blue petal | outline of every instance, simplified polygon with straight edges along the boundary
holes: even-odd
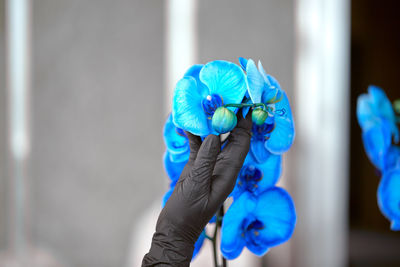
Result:
[[[259,181],[258,186],[258,191],[261,192],[268,188],[269,188],[275,185],[278,181],[281,174],[282,169],[281,160],[281,155],[275,155],[271,154],[264,163],[258,164],[257,167],[261,170],[263,174],[263,178]]]
[[[248,60],[242,57],[239,57],[239,61],[240,65],[245,72],[246,68]]]
[[[263,247],[270,247],[278,245],[288,240],[291,236],[294,230],[296,222],[296,215],[293,201],[289,194],[283,189],[278,187],[274,187],[267,190],[259,196],[256,207],[253,213],[257,220],[261,221],[264,224],[265,228],[261,229],[256,237],[259,244]]]
[[[251,153],[248,153],[242,168],[241,172],[239,172],[239,177],[237,180],[237,184],[234,189],[232,195],[235,199],[239,197],[243,192],[248,191],[255,195],[257,195],[262,192],[269,188],[274,186],[279,179],[281,172],[281,155],[275,155],[271,154],[268,158],[264,163],[260,164],[255,160]],[[243,175],[244,168],[248,168],[250,166],[258,170],[262,173],[261,179],[257,181],[251,180],[247,180]]]
[[[235,103],[241,103],[245,94],[247,89],[247,85],[244,72],[240,67],[233,63],[226,61],[218,60],[210,62],[203,66],[200,72],[200,79],[209,89],[211,94],[217,94],[221,96],[223,100],[224,104]]]
[[[265,146],[271,153],[276,154],[281,154],[287,151],[291,146],[294,140],[295,136],[294,123],[291,110],[288,99],[285,92],[282,91],[283,95],[282,100],[275,104],[275,116],[274,114],[275,122],[275,128],[272,132],[269,139],[265,142]]]
[[[194,246],[194,251],[192,256],[192,260],[197,256],[203,244],[205,237],[205,230],[203,230],[199,237]]]
[[[400,168],[385,172],[380,182],[378,190],[378,203],[380,208],[382,212],[392,223],[392,230],[396,230],[396,231],[400,230],[400,172]]]
[[[164,167],[168,175],[168,176],[173,182],[178,180],[188,160],[187,158],[186,161],[176,162],[171,161],[171,157],[169,152],[167,150],[164,155],[163,162],[164,160]]]
[[[178,127],[182,129],[190,132],[195,135],[204,136],[208,135],[211,132],[208,126],[207,118],[204,112],[202,107],[202,103],[203,97],[198,91],[196,80],[190,76],[186,76],[178,82],[174,91],[172,107],[172,113],[174,124]]]
[[[385,171],[388,171],[395,168],[400,168],[400,147],[396,146],[390,146],[384,157],[384,161],[383,168]]]
[[[265,83],[269,86],[271,85],[269,81],[268,76],[262,65],[261,61],[259,59],[258,64],[258,69],[260,73],[263,78]]]
[[[277,79],[270,75],[267,75],[269,82],[272,87],[277,88],[280,90],[281,90],[281,87]]]
[[[255,203],[253,199],[249,193],[245,192],[236,200],[232,204],[224,216],[222,224],[221,233],[221,251],[225,258],[229,259],[233,259],[240,255],[243,249],[245,242],[243,234],[242,236],[243,231],[242,227],[243,221],[246,217],[255,207]]]
[[[260,103],[261,101],[261,97],[266,84],[265,84],[264,80],[262,76],[259,72],[253,60],[249,58],[246,69],[247,74],[248,90],[249,95],[253,102],[254,103]]]
[[[177,128],[173,123],[172,118],[172,114],[170,114],[165,124],[163,134],[165,143],[168,151],[169,151],[172,161],[176,162],[187,161],[188,157],[189,157],[190,149],[189,145],[188,138],[179,133]]]
[[[365,150],[367,155],[376,168],[382,170],[384,165],[385,155],[391,144],[391,137],[390,126],[388,122],[384,120],[382,120],[373,127],[371,127],[362,133],[362,137],[364,145]]]
[[[391,104],[389,100],[384,92],[381,88],[374,86],[369,86],[368,90],[370,94],[363,94],[358,97],[357,104],[357,116],[361,129],[365,130],[373,124],[375,120],[379,120],[383,119],[388,121],[390,124],[391,133],[393,134],[396,144],[400,138],[399,131],[396,125],[396,118]]]
[[[368,87],[369,95],[371,95],[371,97],[376,114],[379,114],[379,116],[384,118],[388,120],[391,124],[391,129],[396,143],[399,142],[399,131],[396,125],[396,117],[393,109],[392,104],[382,89],[376,86],[372,85]]]
[[[370,122],[374,120],[378,115],[376,114],[375,116],[373,109],[372,103],[371,96],[367,94],[361,94],[357,99],[357,105],[356,112],[357,118],[361,128],[364,130],[368,127],[369,127]]]
[[[189,68],[184,75],[185,76],[189,76],[193,77],[196,81],[197,85],[197,89],[200,95],[204,98],[209,94],[209,91],[207,87],[200,81],[199,76],[200,71],[204,65],[200,64],[196,64]]]
[[[252,139],[250,145],[250,150],[252,155],[257,163],[264,163],[268,158],[271,154],[266,148],[265,146],[265,142],[262,140]]]
[[[254,254],[260,257],[264,255],[269,251],[269,247],[261,243],[259,244],[255,242],[246,242],[246,247]],[[258,238],[255,236],[251,238]],[[249,233],[247,234],[251,234],[253,233]]]

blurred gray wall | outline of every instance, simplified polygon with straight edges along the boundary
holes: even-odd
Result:
[[[131,226],[153,199],[153,195],[160,195],[162,190],[162,125],[165,119],[162,113],[163,79],[163,1],[95,0],[73,0],[65,1],[39,0],[33,1],[33,95],[32,208],[34,212],[33,225],[34,242],[49,249],[69,266],[79,267],[96,266],[122,266],[127,250]]]
[[[7,172],[6,165],[6,150],[7,152],[6,143],[6,93],[5,88],[6,84],[5,77],[5,25],[4,0],[0,0],[0,248],[4,248],[6,244],[6,225],[7,221],[6,216],[6,209],[5,205],[6,201],[6,176]]]
[[[256,63],[260,58],[266,71],[276,77],[279,81],[283,89],[287,91],[290,97],[293,91],[294,61],[295,38],[294,31],[294,0],[250,0],[246,1],[238,0],[199,0],[199,20],[198,24],[199,30],[199,58],[202,63],[212,60],[219,59],[225,59],[238,63],[238,57],[252,58]]]

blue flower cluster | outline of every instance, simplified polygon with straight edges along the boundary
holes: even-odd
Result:
[[[400,147],[396,145],[399,141],[399,131],[396,124],[398,119],[397,119],[391,103],[382,89],[375,86],[369,86],[368,90],[368,94],[363,94],[358,97],[357,108],[357,115],[358,121],[362,130],[362,138],[367,156],[382,175],[377,194],[378,200],[378,204],[382,212],[391,222],[391,230],[400,231]],[[395,144],[391,144],[393,139]]]
[[[172,111],[164,127],[164,139],[167,148],[164,157],[164,165],[171,182],[171,188],[164,197],[164,205],[171,194],[178,179],[189,157],[189,147],[188,140],[183,130],[202,137],[212,134],[217,135],[231,131],[236,125],[237,119],[236,114],[241,106],[244,117],[253,108],[252,116],[253,124],[250,149],[243,166],[238,176],[237,183],[232,193],[233,202],[225,214],[222,223],[221,251],[225,258],[233,259],[239,256],[245,246],[255,254],[260,256],[266,253],[269,248],[287,241],[293,233],[296,221],[295,207],[292,198],[285,190],[276,186],[281,173],[281,159],[284,152],[288,151],[294,141],[295,133],[292,114],[287,95],[281,88],[276,79],[266,73],[259,61],[258,67],[252,59],[239,58],[240,66],[230,62],[218,60],[210,62],[204,65],[193,65],[176,85],[173,98]],[[202,235],[196,243],[195,255],[201,247],[205,234]]]
[[[267,109],[257,113],[260,108],[255,108],[252,115],[253,123],[250,151],[246,157],[244,164],[238,176],[237,183],[232,193],[233,202],[223,219],[221,235],[221,251],[225,258],[233,259],[239,256],[245,246],[253,253],[259,256],[263,255],[272,247],[287,241],[291,236],[295,228],[296,218],[294,203],[289,194],[283,189],[275,186],[281,174],[281,155],[288,150],[293,142],[295,134],[293,120],[288,98],[276,80],[265,72],[260,62],[257,68],[253,60],[240,58],[241,65],[246,74],[246,79],[248,86],[247,94],[249,99],[245,100],[246,102],[266,104]],[[267,113],[266,119],[260,124],[259,120],[263,111]],[[244,115],[249,111],[245,108]]]

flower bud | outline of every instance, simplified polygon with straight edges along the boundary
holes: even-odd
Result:
[[[218,108],[217,108],[212,118],[212,126],[215,131],[222,134],[230,131],[236,126],[237,122],[237,118],[235,113],[228,109],[224,107],[220,107]]]
[[[257,108],[253,110],[252,115],[252,120],[256,125],[260,125],[264,124],[264,123],[268,116],[268,112],[267,112],[260,108]]]

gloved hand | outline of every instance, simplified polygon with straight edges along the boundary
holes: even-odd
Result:
[[[150,251],[143,259],[142,266],[155,266],[159,267],[166,266],[189,266],[192,256],[195,243],[206,225],[217,211],[234,188],[238,174],[249,150],[252,124],[251,110],[244,119],[241,110],[237,114],[238,122],[236,127],[232,130],[222,151],[220,137],[215,135],[209,135],[202,143],[201,138],[186,132],[189,139],[190,149],[189,159],[179,179],[171,196],[159,216]]]

